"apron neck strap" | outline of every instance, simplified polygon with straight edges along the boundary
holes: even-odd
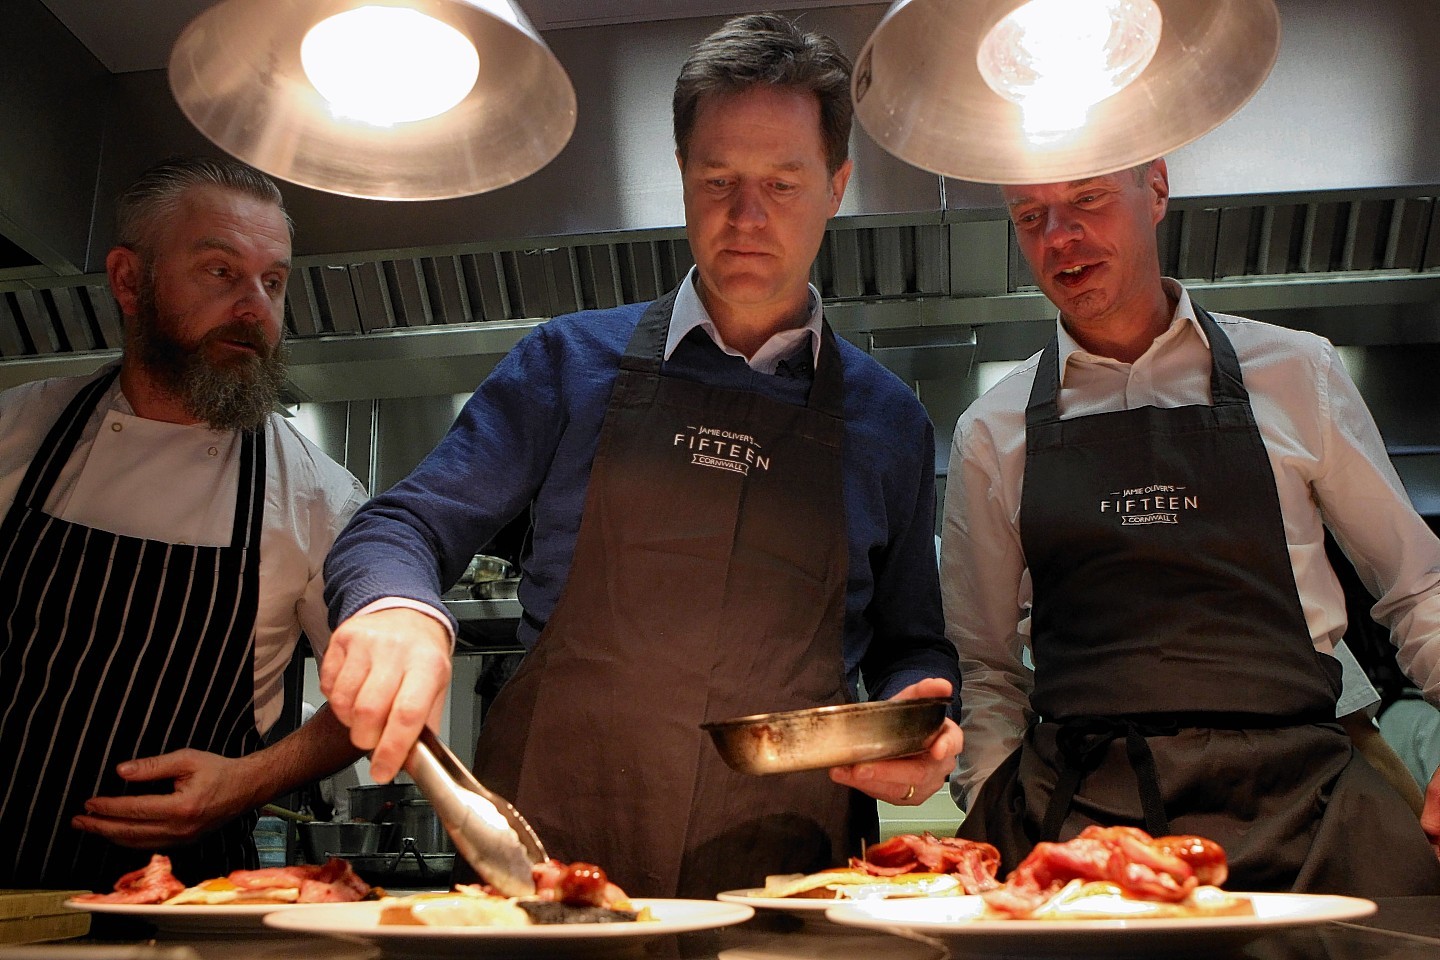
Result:
[[[267,470],[266,445],[267,421],[256,430],[241,431],[241,455],[231,544],[232,548],[258,548],[261,538]]]
[[[664,352],[674,305],[678,292],[678,286],[651,303],[644,311],[628,344],[621,361],[622,369],[655,375],[659,375],[664,359]]]
[[[1248,392],[1244,386],[1240,365],[1233,345],[1209,312],[1199,305],[1192,302],[1197,318],[1209,341],[1212,358],[1211,387],[1212,404],[1216,406],[1227,405],[1249,405]]]
[[[819,358],[809,395],[808,406],[837,419],[844,419],[844,385],[843,364],[834,332],[827,320],[822,320]]]
[[[15,501],[35,510],[41,510],[69,458],[98,402],[118,376],[119,366],[86,383],[69,403],[42,442],[31,462],[16,494]]]
[[[1031,428],[1040,424],[1059,421],[1058,400],[1059,388],[1058,334],[1053,334],[1040,355],[1026,409],[1026,427]]]

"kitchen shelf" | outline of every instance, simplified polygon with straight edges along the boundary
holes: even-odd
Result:
[[[459,622],[456,654],[495,654],[524,652],[514,634],[523,609],[517,599],[459,599],[442,601]]]
[[[480,599],[443,600],[447,609],[460,621],[519,620],[522,609],[517,599],[484,600]]]

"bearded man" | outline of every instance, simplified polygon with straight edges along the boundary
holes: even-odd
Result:
[[[0,887],[107,889],[159,849],[170,856],[176,875],[187,884],[258,864],[252,833],[260,804],[356,759],[346,731],[326,707],[296,733],[267,746],[265,736],[282,712],[282,677],[302,629],[318,653],[329,639],[321,574],[332,539],[366,497],[358,481],[273,412],[284,373],[282,333],[292,227],[275,183],[235,161],[179,158],[149,169],[117,202],[117,244],[106,257],[107,277],[126,324],[123,357],[91,376],[31,382],[0,394],[0,768],[8,774],[0,784]]]

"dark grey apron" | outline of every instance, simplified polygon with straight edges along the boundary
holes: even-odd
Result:
[[[1295,587],[1274,478],[1232,345],[1211,316],[1196,308],[1212,352],[1211,405],[1138,409],[1060,420],[1058,341],[1053,338],[1041,356],[1026,413],[1027,450],[1019,530],[1033,582],[1032,639],[1036,681],[1031,701],[1038,716],[1016,752],[987,780],[960,833],[997,844],[1008,871],[1040,840],[1068,839],[1090,824],[1139,826],[1154,834],[1196,833],[1221,842],[1231,861],[1230,889],[1319,891],[1377,896],[1440,892],[1440,866],[1405,803],[1357,753],[1333,716],[1341,682],[1338,662],[1315,651]]]
[[[627,348],[601,430],[569,578],[560,600],[537,641],[486,716],[475,760],[478,779],[517,803],[555,858],[597,863],[631,895],[709,897],[724,889],[755,886],[769,873],[811,871],[845,860],[854,822],[874,821],[874,802],[830,781],[826,770],[756,778],[727,769],[700,724],[741,715],[838,703],[848,700],[841,647],[848,554],[842,487],[842,373],[832,331],[824,326],[820,359],[806,407],[666,376],[661,360],[674,300],[674,292],[647,308]]]
[[[7,774],[0,788],[0,886],[110,890],[118,877],[147,863],[153,851],[124,848],[69,826],[88,798],[169,791],[170,782],[129,784],[115,773],[116,763],[188,747],[233,757],[253,752],[263,744],[254,722],[254,626],[258,601],[259,548],[265,484],[265,444],[253,433],[244,433],[232,541],[227,547],[197,547],[123,536],[50,517],[42,508],[97,403],[115,378],[116,370],[83,387],[41,444],[0,527],[0,769]],[[251,813],[191,844],[167,849],[176,875],[188,884],[257,864]]]

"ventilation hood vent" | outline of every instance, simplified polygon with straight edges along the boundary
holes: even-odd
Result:
[[[346,263],[301,262],[291,279],[286,320],[292,344],[291,398],[316,401],[465,392],[530,328],[561,313],[651,300],[676,285],[694,263],[682,231],[666,230],[638,239]],[[1422,342],[1437,338],[1430,304],[1440,301],[1440,234],[1433,197],[1404,195],[1282,204],[1217,206],[1198,201],[1178,201],[1159,228],[1164,272],[1211,290],[1200,295],[1213,309],[1248,313],[1324,333],[1340,343]],[[1010,321],[1043,321],[1047,327],[1053,311],[1039,294],[1005,220],[971,221],[947,224],[839,225],[828,231],[811,275],[839,332],[877,355],[908,380],[934,376],[937,344],[953,359],[958,346],[985,342],[989,325]],[[121,322],[103,276],[84,276],[49,287],[29,287],[0,294],[0,386],[99,365],[121,347]],[[1353,318],[1398,312],[1412,319],[1367,325]],[[1348,318],[1342,326],[1326,321],[1339,310]]]

